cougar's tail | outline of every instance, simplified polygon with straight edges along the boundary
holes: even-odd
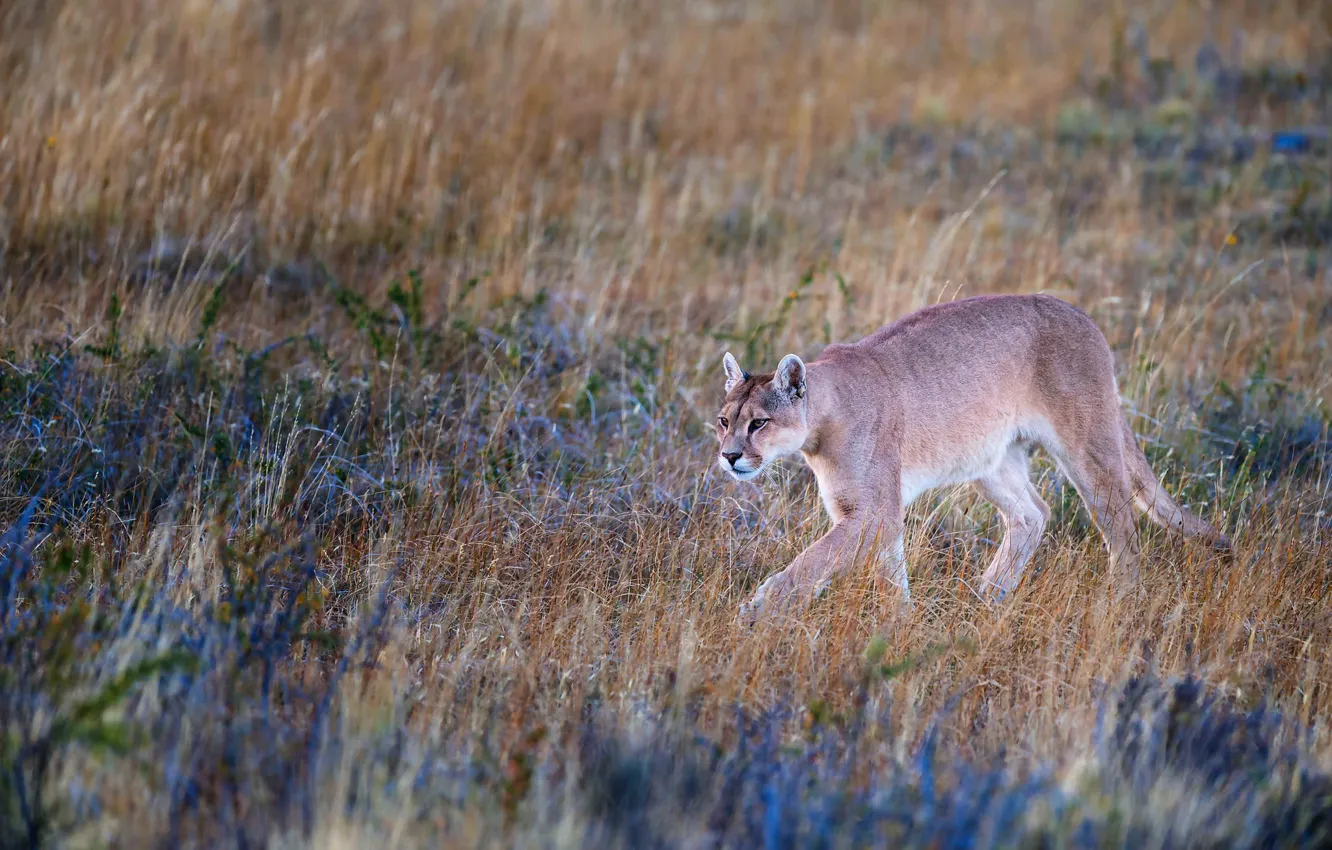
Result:
[[[1231,547],[1228,538],[1214,527],[1174,501],[1161,484],[1149,464],[1132,429],[1125,418],[1121,417],[1125,447],[1124,455],[1127,470],[1134,493],[1135,502],[1153,522],[1165,528],[1190,537],[1202,537],[1218,549],[1227,550]]]

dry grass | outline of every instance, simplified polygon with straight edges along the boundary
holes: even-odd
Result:
[[[1095,841],[1124,846],[1263,843],[1287,800],[1314,825],[1281,835],[1292,844],[1325,836],[1332,708],[1326,393],[1332,366],[1328,126],[1332,23],[1323,4],[964,2],[469,2],[16,2],[0,5],[0,291],[4,541],[0,746],[1,844],[43,837],[59,845],[456,845],[993,843]],[[755,487],[718,479],[709,428],[726,345],[761,362],[861,334],[926,303],[992,291],[1050,291],[1092,313],[1115,348],[1134,423],[1167,483],[1238,542],[1233,560],[1151,535],[1141,595],[1115,603],[1099,538],[1052,469],[1040,481],[1056,519],[1027,579],[1010,603],[987,608],[972,593],[997,527],[991,510],[960,489],[912,508],[907,546],[917,605],[906,615],[866,576],[849,576],[801,617],[746,632],[733,622],[740,601],[822,531],[812,477],[792,466]],[[1140,675],[1204,681],[1218,738],[1180,746],[1174,714],[1115,696]],[[1223,760],[1224,781],[1202,778],[1193,749]],[[1255,745],[1271,788],[1244,785]],[[1245,713],[1262,703],[1281,715],[1271,730]],[[909,813],[868,828],[864,810]]]

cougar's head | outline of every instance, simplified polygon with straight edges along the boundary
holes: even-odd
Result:
[[[715,423],[720,447],[718,461],[724,470],[740,480],[752,480],[774,459],[798,451],[809,436],[806,405],[806,366],[797,355],[789,354],[781,360],[775,373],[755,376],[745,372],[729,352],[722,358],[726,376],[726,396]]]

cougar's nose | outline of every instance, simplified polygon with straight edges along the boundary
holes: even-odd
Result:
[[[723,452],[722,455],[732,467],[733,467],[742,456],[742,452]]]

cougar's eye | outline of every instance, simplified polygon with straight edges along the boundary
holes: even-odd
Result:
[[[768,419],[756,419],[751,421],[749,429],[751,433],[755,432],[767,425],[770,420]]]
[[[729,427],[729,420],[725,417],[719,417],[718,420],[719,425],[724,429]]]

